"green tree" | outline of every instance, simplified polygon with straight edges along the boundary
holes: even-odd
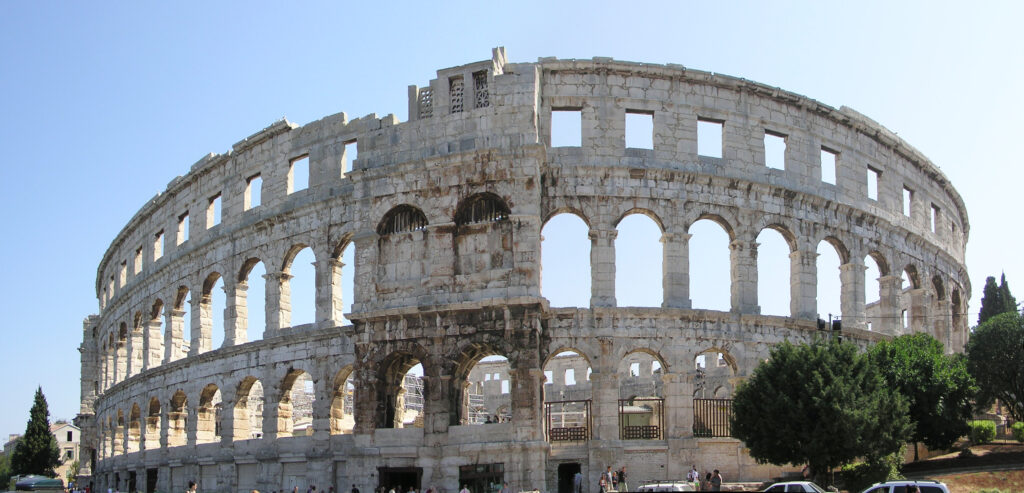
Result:
[[[968,421],[973,415],[973,399],[977,391],[977,386],[967,369],[966,360],[961,356],[945,355],[942,343],[926,333],[917,333],[897,337],[893,340],[880,342],[870,349],[869,355],[891,388],[898,390],[909,403],[909,415],[913,429],[910,439],[914,442],[921,442],[933,449],[948,449],[962,436],[969,432]],[[915,461],[918,452],[915,446]]]
[[[992,317],[999,314],[1011,311],[1017,311],[1017,304],[1015,298],[1012,294],[1004,274],[1002,274],[1000,284],[997,285],[994,277],[990,276],[986,278],[986,282],[984,287],[978,324],[980,325]]]
[[[749,379],[742,383],[734,394],[732,426],[733,435],[744,442],[758,463],[787,464],[807,463],[820,478],[825,472],[860,458],[877,459],[898,450],[906,440],[911,430],[906,401],[898,392],[889,388],[867,355],[859,352],[852,343],[819,340],[810,344],[796,345],[785,342],[772,348],[769,359],[756,368]]]
[[[7,488],[11,478],[12,474],[9,455],[7,454],[0,453],[0,487]]]
[[[995,399],[1001,400],[1007,407],[1015,421],[1024,421],[1024,318],[1015,311],[997,315],[976,327],[966,347],[968,370],[975,379],[979,388],[977,406],[982,409],[991,406]]]
[[[1017,312],[1017,303],[1014,296],[1011,294],[1004,272],[1001,276],[1001,280],[999,289],[1000,295],[1000,300],[1002,304],[1002,309],[1001,313],[1012,311]]]
[[[40,386],[36,391],[25,433],[19,440],[13,452],[11,459],[12,470],[16,474],[34,474],[55,477],[55,468],[61,464],[59,450],[56,439],[50,430],[48,406]]]

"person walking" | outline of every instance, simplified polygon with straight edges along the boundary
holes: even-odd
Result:
[[[627,477],[626,466],[622,466],[618,472],[618,480],[617,491],[628,492],[629,490],[627,482]]]
[[[188,488],[186,493],[195,493],[197,490],[197,485],[195,481],[190,480],[188,483]]]
[[[461,493],[470,493],[470,490],[468,489],[468,485],[464,484],[462,489],[458,492]]]
[[[711,491],[721,491],[721,487],[723,480],[718,469],[715,469],[710,481],[711,487]]]
[[[573,481],[573,493],[582,493],[582,486],[583,476],[581,472],[577,471],[574,476]]]

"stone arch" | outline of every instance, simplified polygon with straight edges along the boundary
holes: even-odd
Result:
[[[327,315],[329,319],[340,325],[345,318],[344,314],[351,311],[351,307],[355,294],[355,267],[357,256],[357,246],[352,232],[346,232],[334,243],[334,247],[330,254],[328,269],[328,275],[330,287],[330,304]]]
[[[213,383],[209,383],[203,388],[200,393],[196,416],[197,418],[196,443],[213,443],[219,441],[220,437],[222,408],[222,400],[221,393],[218,386]]]
[[[920,279],[916,266],[912,263],[908,263],[904,268],[903,272],[905,273],[909,282],[909,289],[920,289],[922,285]]]
[[[620,222],[630,216],[639,214],[652,220],[659,229],[660,232],[664,233],[667,229],[665,224],[661,217],[653,210],[649,208],[639,207],[632,207],[617,216],[612,223],[612,227],[618,227]]]
[[[615,284],[616,302],[617,306],[661,307],[665,296],[664,289],[664,261],[665,251],[663,241],[665,231],[661,220],[651,211],[645,209],[633,208],[615,222],[616,233],[614,241],[615,249]]]
[[[566,206],[562,206],[550,210],[546,216],[544,217],[541,226],[541,230],[552,219],[558,215],[567,214],[578,217],[589,229],[592,227],[592,223],[587,214],[577,207]]]
[[[115,350],[115,357],[114,361],[115,367],[114,383],[124,381],[128,375],[128,328],[126,323],[122,321],[118,324],[117,339]]]
[[[759,234],[763,232],[767,229],[778,233],[787,244],[791,253],[799,249],[799,239],[797,235],[794,231],[798,231],[798,227],[793,224],[791,219],[773,214],[766,214],[758,218],[751,229]]]
[[[378,361],[375,366],[376,381],[374,387],[377,404],[375,416],[377,428],[401,428],[409,424],[413,427],[423,427],[423,403],[429,398],[432,391],[431,377],[436,377],[436,367],[428,363],[428,356],[421,346],[413,344],[392,352]],[[422,365],[424,375],[420,383],[422,389],[417,396],[416,382],[409,382],[408,373],[418,364]],[[410,410],[415,414],[417,401],[419,401],[419,411],[410,418]],[[410,383],[413,387],[409,388]]]
[[[277,406],[277,429],[278,437],[285,437],[301,435],[312,435],[315,431],[314,427],[313,410],[315,402],[315,390],[311,395],[306,392],[305,383],[307,381],[315,385],[312,375],[304,370],[291,367],[282,380],[280,387],[280,399]],[[302,388],[297,386],[301,384]],[[304,401],[308,399],[308,403]]]
[[[126,444],[126,426],[124,413],[122,409],[117,409],[113,441],[113,453],[116,455],[121,455],[125,453],[124,445]]]
[[[234,301],[236,322],[235,337],[236,344],[263,339],[266,327],[266,291],[268,283],[266,265],[258,256],[248,256],[241,264],[235,280]]]
[[[875,249],[867,252],[867,257],[870,257],[876,264],[878,268],[880,276],[886,276],[890,275],[890,271],[889,264],[884,254],[882,254],[879,250]]]
[[[455,228],[453,240],[454,258],[454,271],[456,275],[470,275],[495,270],[507,270],[513,267],[513,224],[509,221],[510,211],[504,200],[492,193],[485,192],[472,195],[459,203],[454,216]],[[473,278],[464,279],[463,290],[473,290],[487,287],[486,280],[484,284],[473,282]]]
[[[184,391],[179,388],[172,396],[169,403],[167,415],[168,423],[167,447],[181,446],[186,444],[186,435],[188,411],[187,407],[188,403],[187,397]]]
[[[377,227],[377,233],[382,236],[388,235],[422,230],[426,228],[429,224],[425,215],[422,210],[414,206],[407,204],[402,204],[394,207],[384,214]]]
[[[511,212],[504,199],[491,192],[482,192],[471,195],[460,201],[456,208],[456,212],[453,219],[457,227],[480,223],[504,221],[509,219]]]
[[[718,387],[723,387],[727,389],[727,395],[731,396],[739,370],[737,358],[732,354],[729,348],[718,346],[711,346],[697,353],[694,357],[694,398],[713,398]]]
[[[223,314],[226,307],[226,294],[223,277],[218,271],[213,271],[203,279],[199,303],[200,316],[201,342],[199,350],[200,353],[221,347],[225,339]],[[215,303],[215,297],[225,304],[220,307],[220,314],[216,313],[215,306],[221,303]],[[220,316],[220,330],[215,330],[216,324],[214,318]],[[221,287],[219,294],[215,289],[219,283]]]
[[[315,264],[317,260],[315,250],[310,243],[301,242],[292,244],[285,252],[281,266],[281,274],[278,278],[278,308],[281,328],[316,322],[316,294],[315,289],[316,283]],[[302,262],[309,259],[311,262]]]
[[[941,301],[945,300],[945,289],[943,281],[940,275],[936,275],[932,277],[932,283],[936,298],[937,301]]]
[[[704,213],[697,216],[693,221],[686,225],[686,231],[689,236],[688,245],[689,292],[693,308],[727,311],[732,310],[732,277],[733,267],[731,246],[736,239],[736,232],[733,226],[721,215]]]
[[[473,395],[481,395],[486,402],[485,388],[474,388],[472,374],[481,364],[484,359],[490,357],[500,357],[505,361],[496,369],[498,373],[504,372],[508,376],[510,389],[514,382],[513,362],[509,357],[513,349],[504,338],[486,335],[473,341],[461,341],[445,360],[451,364],[452,386],[449,393],[450,405],[449,423],[453,425],[464,424],[478,424],[487,420],[478,419],[474,412]],[[487,406],[485,402],[475,407],[496,410],[497,405]],[[500,399],[502,405],[506,401],[511,404],[510,400],[506,397]],[[488,377],[482,381],[491,381]],[[486,412],[488,416],[495,413]]]
[[[151,397],[147,407],[147,414],[145,420],[145,436],[144,440],[147,449],[160,447],[161,419],[161,408],[160,400],[156,397]]]
[[[332,391],[330,411],[330,434],[351,434],[355,426],[354,416],[356,387],[351,380],[354,375],[354,366],[346,365],[333,376],[332,383]]]
[[[143,439],[141,431],[142,426],[141,421],[141,410],[137,403],[132,403],[129,413],[128,418],[127,438],[126,442],[127,448],[126,453],[132,453],[140,451],[140,444]]]
[[[263,430],[264,390],[261,382],[256,377],[246,376],[238,385],[235,395],[235,402],[233,410],[233,441],[238,441],[259,438],[263,437]]]
[[[591,255],[592,241],[590,237],[590,222],[581,212],[567,208],[563,208],[556,211],[545,220],[541,228],[540,283],[541,294],[548,299],[551,306],[589,307],[591,303],[592,262]]]
[[[732,214],[724,211],[710,211],[706,210],[697,212],[689,221],[685,222],[685,228],[688,233],[694,223],[703,220],[708,220],[713,222],[723,229],[728,236],[730,242],[736,240],[737,234],[734,225],[740,223]]]
[[[658,351],[645,347],[631,349],[622,354],[617,365],[617,373],[619,377],[619,398],[624,399],[632,397],[663,397],[663,385],[661,377],[668,371],[667,364]]]
[[[549,434],[548,438],[553,441],[562,439],[566,436],[590,436],[592,421],[590,402],[593,397],[593,383],[591,379],[592,366],[589,358],[583,351],[569,347],[564,347],[548,355],[541,367],[544,377],[541,384],[544,409],[545,428]]]
[[[849,264],[850,252],[836,236],[828,235],[818,242],[816,248],[817,257],[815,269],[817,273],[815,299],[816,297],[817,318],[826,319],[831,315],[838,318],[844,315],[842,306],[843,294],[847,287],[843,282],[842,270],[844,265]],[[835,257],[830,256],[834,251]]]
[[[376,279],[386,289],[402,289],[409,281],[418,283],[429,273],[427,243],[425,231],[428,225],[426,217],[420,209],[407,204],[402,204],[391,209],[383,217],[377,227],[378,236],[377,243],[378,252]]]
[[[798,244],[796,237],[785,225],[770,223],[759,230],[754,240],[756,245],[755,260],[757,264],[758,303],[761,314],[776,316],[792,316],[792,291],[793,279],[792,258]]]

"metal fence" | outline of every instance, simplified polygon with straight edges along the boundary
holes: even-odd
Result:
[[[591,438],[592,423],[591,406],[592,400],[574,400],[545,402],[545,431],[549,441],[553,442],[568,441],[585,441]]]
[[[664,439],[664,398],[645,398],[619,399],[619,429],[620,439],[636,439],[659,440]]]
[[[694,417],[693,422],[693,436],[698,437],[731,437],[732,399],[694,399],[693,404]]]

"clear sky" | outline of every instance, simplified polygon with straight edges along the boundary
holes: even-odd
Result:
[[[893,130],[937,164],[965,198],[971,224],[967,263],[973,287],[969,316],[974,323],[985,276],[1005,271],[1012,286],[1024,286],[1024,263],[1019,254],[1019,189],[1024,180],[1020,155],[1024,43],[1018,29],[1024,10],[1021,3],[870,2],[529,2],[45,2],[0,1],[0,205],[3,211],[0,343],[3,405],[0,411],[0,435],[23,433],[35,386],[43,385],[53,418],[72,418],[78,411],[82,318],[97,311],[95,269],[112,239],[142,205],[208,152],[224,152],[241,139],[283,117],[300,125],[343,110],[352,118],[374,113],[407,119],[407,85],[428,83],[438,69],[490,58],[491,47],[505,46],[511,61],[535,61],[537,57],[582,58],[606,56],[633,61],[680,64],[775,85],[836,107],[848,105]]]

